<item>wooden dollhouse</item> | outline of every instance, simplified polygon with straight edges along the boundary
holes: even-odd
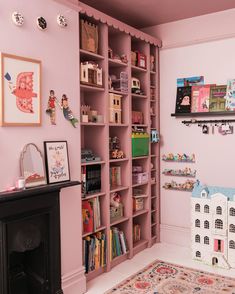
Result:
[[[235,268],[235,189],[229,188],[214,187],[202,185],[199,181],[197,181],[192,192],[191,205],[191,220],[192,228],[191,233],[192,255],[193,259],[201,261],[209,265],[225,268]]]
[[[102,86],[102,68],[99,68],[98,64],[94,63],[96,62],[87,61],[85,62],[81,62],[81,83],[84,83],[97,86]]]
[[[109,119],[110,123],[117,123],[121,124],[121,118],[122,114],[121,103],[122,95],[115,94],[113,93],[109,93],[109,104],[110,102],[109,111],[110,115]]]

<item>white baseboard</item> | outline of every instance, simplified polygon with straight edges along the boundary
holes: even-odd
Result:
[[[82,294],[86,292],[86,280],[84,272],[85,272],[83,265],[82,267],[74,271],[68,273],[62,276],[62,287],[64,294]]]
[[[173,244],[185,247],[190,247],[191,245],[191,230],[188,228],[179,227],[165,224],[161,224],[160,229],[161,230],[160,234],[161,238],[161,242]]]

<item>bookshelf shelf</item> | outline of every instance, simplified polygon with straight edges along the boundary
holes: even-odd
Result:
[[[85,237],[96,233],[106,229],[106,226],[102,226],[100,227],[96,230],[92,232],[85,233],[81,236],[84,238]]]
[[[147,99],[147,95],[143,95],[135,94],[132,93],[131,97],[132,95],[132,98],[136,98]]]
[[[147,71],[148,70],[140,67],[134,66],[132,64],[131,68],[133,73],[137,73],[142,72],[146,73]]]
[[[86,246],[82,253],[86,253],[86,248],[90,246],[90,241],[88,237],[92,235],[91,240],[106,240],[106,258],[105,265],[97,269],[86,274],[87,281],[92,279],[119,264],[128,258],[132,258],[136,253],[160,240],[152,239],[153,235],[159,235],[159,209],[155,212],[151,213],[151,207],[159,208],[159,173],[154,173],[157,185],[151,185],[151,164],[159,171],[159,144],[149,144],[150,154],[136,157],[132,157],[132,128],[137,127],[143,128],[149,135],[152,128],[159,132],[159,71],[158,61],[159,48],[150,41],[145,41],[122,30],[90,16],[88,20],[98,26],[98,43],[97,54],[80,49],[80,62],[92,61],[102,70],[102,87],[94,86],[101,71],[95,74],[95,70],[84,69],[81,78],[85,83],[80,82],[80,91],[79,102],[83,109],[83,121],[87,121],[91,112],[102,123],[88,122],[80,122],[81,148],[90,150],[102,159],[98,162],[81,163],[81,177],[83,181],[82,189],[88,193],[92,192],[88,188],[94,184],[94,191],[102,191],[97,193],[87,194],[82,200],[83,216],[88,205],[93,209],[93,213],[99,216],[94,223],[94,227],[103,224],[95,232],[82,234],[83,242]],[[148,175],[149,181],[139,184],[134,184],[132,177],[133,166],[141,166]],[[110,215],[116,215],[110,208],[114,196],[118,196],[123,206],[123,216],[118,219],[111,220]],[[131,64],[133,52],[139,52],[147,57],[141,61],[146,64],[146,69]],[[118,138],[117,149],[123,151],[125,158],[114,159],[110,158],[110,151],[115,151],[113,138]],[[133,195],[142,195],[142,201],[135,196],[135,201],[144,202],[144,210],[133,212]],[[139,79],[143,95],[132,93],[132,77]],[[141,124],[132,124],[132,111],[142,112],[144,119]],[[108,57],[125,55],[129,62],[125,63]],[[98,171],[98,178],[94,177],[95,181],[88,185],[88,176],[94,175],[93,171]],[[140,230],[134,239],[139,241],[133,244],[133,229],[139,226]],[[116,248],[119,252],[112,250],[112,239],[115,235]],[[121,252],[125,252],[129,248],[127,253],[120,255],[120,246],[116,237],[119,236],[121,242]],[[85,17],[86,12],[82,11],[79,18]],[[83,228],[87,228],[84,216],[83,221]],[[87,267],[86,259],[83,264]],[[82,48],[83,38],[80,42]],[[85,231],[91,230],[89,226]],[[90,8],[85,5],[85,10]],[[150,63],[155,59],[155,64]],[[87,79],[83,78],[87,73]],[[93,15],[91,12],[86,15]],[[88,111],[85,106],[89,106]],[[108,95],[112,93],[117,95]],[[99,239],[101,235],[103,239]],[[94,252],[90,257],[94,256]]]
[[[105,161],[93,161],[91,162],[81,163],[81,166],[95,165],[98,164],[105,164]]]
[[[104,60],[104,56],[88,51],[81,49],[80,50],[80,58],[81,60],[85,58],[85,59],[100,60]]]
[[[114,221],[110,223],[110,226],[114,226],[127,221],[130,219],[127,217],[121,217],[121,218]]]
[[[87,85],[81,83],[80,86],[81,91],[88,92],[96,92],[98,91],[103,92],[105,89],[103,87],[99,87]]]
[[[129,187],[127,186],[112,186],[110,189],[110,193],[115,193],[113,192],[121,191],[129,189]]]
[[[120,61],[114,60],[116,59],[110,59],[109,57],[108,63],[109,61],[109,66],[112,67],[127,67],[128,65],[129,64]]]
[[[133,213],[133,218],[134,218],[140,215],[148,213],[150,211],[148,209],[144,209]]]

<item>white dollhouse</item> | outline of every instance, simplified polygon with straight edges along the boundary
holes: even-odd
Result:
[[[115,94],[113,93],[109,93],[109,114],[110,112],[109,119],[110,123],[121,123],[121,119],[122,115],[121,114],[122,111],[121,107],[121,103],[122,95]]]
[[[82,83],[84,83],[97,86],[102,86],[102,68],[99,68],[98,64],[95,63],[90,61],[85,61],[87,62],[81,62],[81,68],[80,79]]]
[[[213,187],[201,185],[199,181],[197,181],[192,192],[191,205],[191,222],[192,228],[191,233],[192,255],[194,259],[201,261],[207,264],[224,268],[235,268],[235,189],[218,187]]]

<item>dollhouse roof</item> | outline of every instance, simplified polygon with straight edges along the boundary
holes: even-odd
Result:
[[[206,186],[201,184],[200,181],[197,181],[194,186],[192,193],[192,197],[195,198],[201,198],[201,193],[204,189],[208,193],[207,198],[211,199],[212,196],[217,193],[220,193],[227,197],[229,201],[235,201],[235,188],[228,188],[212,186]]]

